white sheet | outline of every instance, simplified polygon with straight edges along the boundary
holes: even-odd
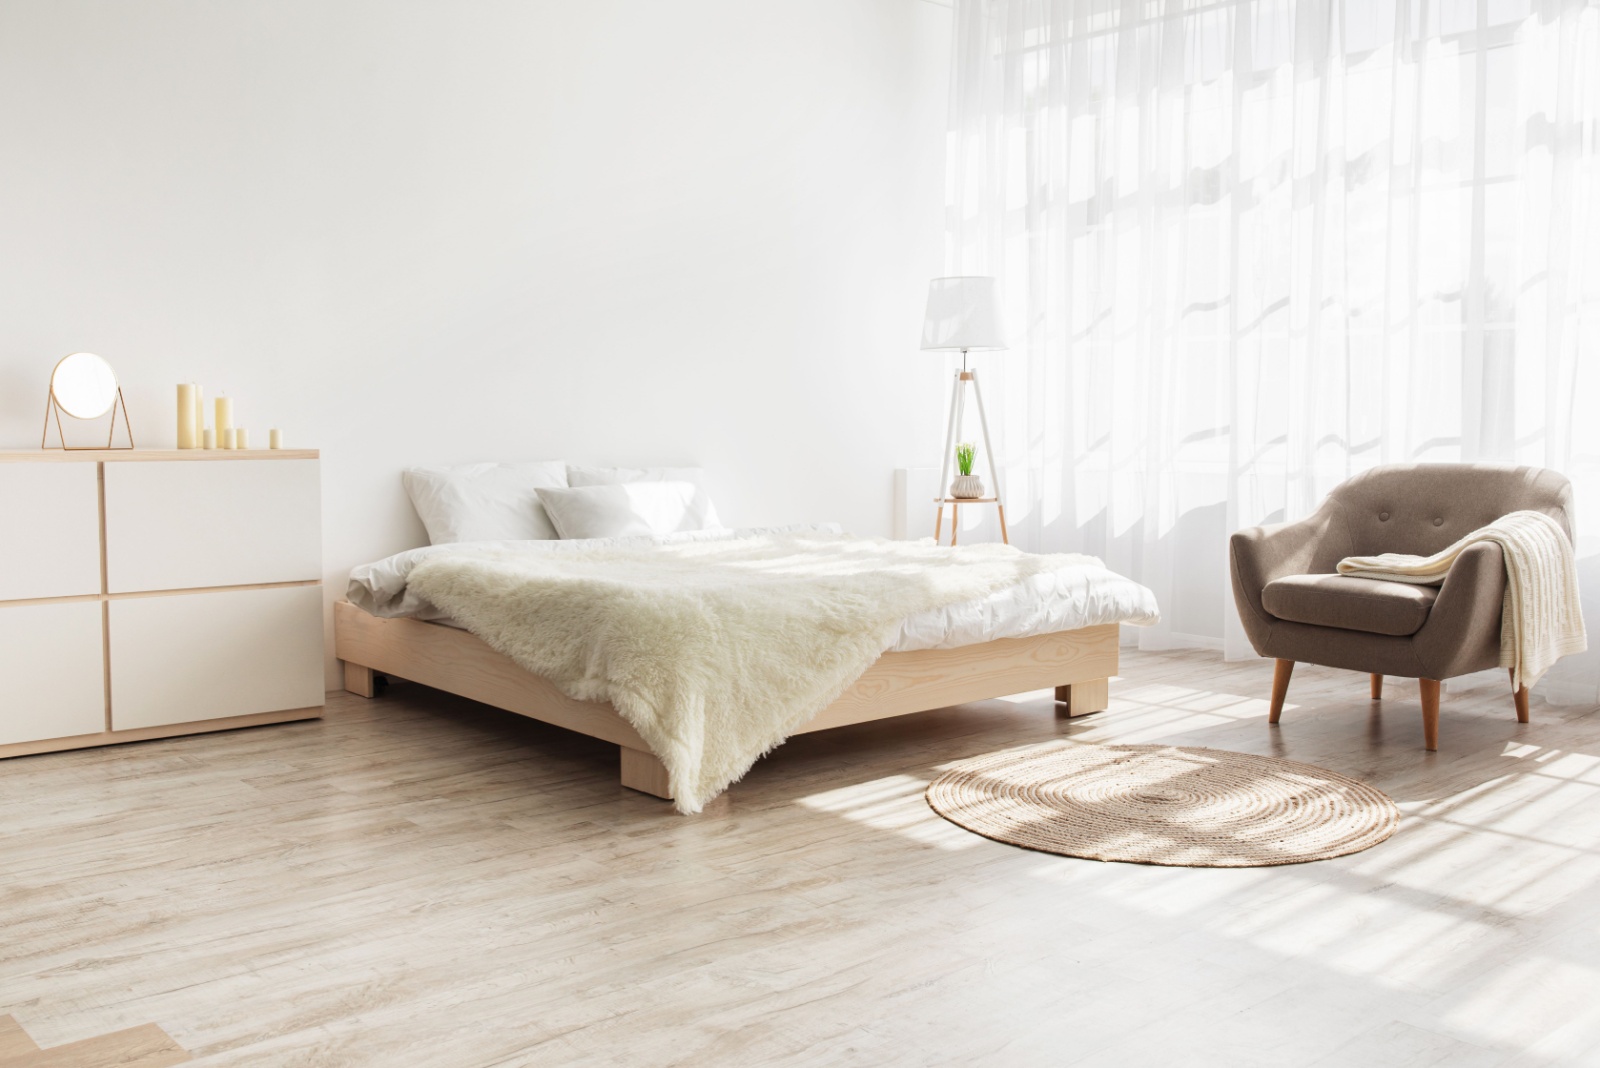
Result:
[[[1101,566],[1082,565],[1052,571],[983,599],[907,617],[885,652],[961,647],[1003,638],[1024,637],[1109,623],[1152,624],[1160,617],[1154,596],[1148,589]],[[353,604],[381,617],[409,617],[452,624],[444,614],[411,593],[405,578],[417,563],[437,553],[489,547],[521,552],[559,552],[582,545],[642,543],[755,536],[776,530],[841,532],[837,523],[772,528],[693,532],[652,538],[600,539],[565,541],[521,541],[440,545],[410,550],[352,570],[347,595]]]

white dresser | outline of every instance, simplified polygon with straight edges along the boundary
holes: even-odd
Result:
[[[319,461],[315,450],[0,452],[0,757],[319,717],[324,700]]]

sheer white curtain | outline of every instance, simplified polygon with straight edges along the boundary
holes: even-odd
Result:
[[[1600,505],[1600,62],[1599,0],[956,0],[949,171],[948,259],[952,272],[997,274],[1006,296],[1013,349],[982,361],[1015,538],[1028,548],[1089,550],[1154,588],[1166,621],[1141,639],[1147,645],[1200,643],[1247,655],[1227,584],[1226,537],[1236,527],[1304,515],[1334,484],[1372,463],[1497,458],[1555,467],[1575,478],[1581,505]]]

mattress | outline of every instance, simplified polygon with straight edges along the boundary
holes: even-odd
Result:
[[[981,599],[911,615],[904,620],[884,652],[958,648],[1004,638],[1018,638],[1113,623],[1148,625],[1160,618],[1154,595],[1147,588],[1105,568],[1091,558],[1079,558],[1081,562],[1039,575]],[[379,617],[409,617],[454,626],[453,620],[408,589],[407,576],[418,563],[437,554],[488,548],[517,552],[563,552],[578,546],[644,544],[686,540],[747,537],[776,532],[840,532],[838,525],[824,524],[738,530],[704,531],[649,538],[487,542],[432,546],[410,550],[352,570],[347,595],[351,603]]]

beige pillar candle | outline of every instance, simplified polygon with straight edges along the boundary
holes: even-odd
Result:
[[[214,450],[217,446],[214,430],[207,428],[202,432],[203,448],[209,450]]]
[[[273,450],[280,450],[283,448],[282,439],[282,433],[280,429],[274,428],[269,430],[269,448]]]
[[[194,402],[196,447],[200,447],[203,439],[207,421],[203,390],[199,384],[194,384]]]
[[[248,442],[247,431],[243,428],[235,428],[233,432],[234,436],[234,449],[248,449]]]
[[[226,450],[231,450],[235,448],[235,429],[231,427],[222,433],[222,435],[219,447]]]
[[[215,426],[216,436],[220,447],[226,449],[233,448],[229,432],[233,426],[233,411],[231,398],[222,395],[215,400]]]
[[[196,448],[196,434],[194,400],[195,386],[191,383],[179,383],[177,387],[177,448],[181,450]]]

